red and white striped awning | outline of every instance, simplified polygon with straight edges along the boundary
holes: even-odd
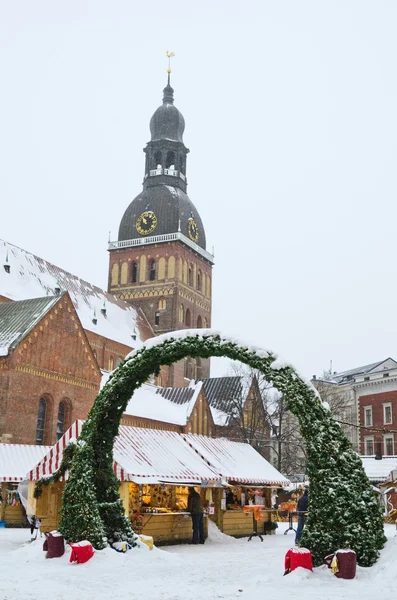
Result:
[[[8,444],[2,443],[0,446],[0,481],[7,482],[19,482],[25,480],[27,471],[31,468],[51,450],[51,446],[41,446],[21,444]]]
[[[186,484],[190,483],[199,485],[204,481],[216,482],[220,479],[214,472],[183,439],[181,435],[175,432],[126,426],[120,426],[118,435],[115,440],[113,456],[114,460],[113,469],[120,481],[132,481],[138,483],[156,483],[160,482]],[[30,472],[28,478],[32,480],[37,480],[43,477],[52,475],[60,466],[66,446],[73,440],[77,439],[82,429],[83,421],[76,421],[72,426],[55,445]]]
[[[182,434],[183,438],[196,453],[221,477],[225,479],[229,482],[237,482],[249,485],[262,485],[287,486],[290,482],[249,444],[245,443],[234,442],[224,438],[210,438],[202,435],[192,434]]]

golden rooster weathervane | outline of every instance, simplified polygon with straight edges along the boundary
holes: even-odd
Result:
[[[166,53],[166,54],[168,58],[168,66],[167,73],[170,74],[171,72],[171,58],[175,56],[175,53],[167,50]]]

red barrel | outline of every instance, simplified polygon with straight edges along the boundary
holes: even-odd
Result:
[[[356,572],[356,554],[353,550],[349,549],[341,549],[332,554],[328,556],[324,559],[324,561],[330,569],[331,568],[331,564],[334,558],[336,558],[336,565],[337,571],[333,573],[339,578],[347,579],[351,579],[355,578]]]
[[[312,556],[311,551],[305,548],[301,547],[299,548],[292,548],[288,550],[285,556],[285,571],[284,575],[288,574],[297,568],[301,567],[312,571]]]

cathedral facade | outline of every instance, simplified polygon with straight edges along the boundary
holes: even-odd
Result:
[[[174,92],[168,75],[168,83],[164,89],[163,102],[153,115],[150,122],[151,139],[145,147],[145,171],[142,191],[128,206],[120,222],[118,240],[109,243],[109,268],[108,291],[131,304],[142,311],[156,335],[180,329],[211,328],[212,278],[213,255],[207,251],[205,230],[199,213],[187,194],[187,156],[189,152],[183,141],[185,122],[183,116],[174,104]],[[209,360],[187,359],[168,367],[163,367],[158,381],[159,385],[177,387],[186,386],[189,380],[209,377]]]

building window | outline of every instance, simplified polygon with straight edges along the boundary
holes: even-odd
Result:
[[[202,290],[202,275],[200,269],[197,274],[197,288],[200,293]]]
[[[364,407],[364,423],[366,427],[371,426],[373,425],[372,418],[372,406],[368,406]]]
[[[64,402],[60,402],[59,404],[57,421],[56,434],[56,440],[57,442],[61,438],[64,433],[65,417],[65,406]]]
[[[374,440],[373,436],[371,437],[366,437],[364,438],[365,450],[365,455],[368,456],[373,456],[374,454]]]
[[[170,169],[175,169],[175,161],[176,163],[175,157],[176,159],[175,154],[173,151],[169,151],[166,156],[166,163],[165,168]]]
[[[158,306],[159,310],[163,310],[166,309],[166,300],[163,298],[162,297],[159,301],[159,302]]]
[[[188,357],[185,361],[184,370],[184,377],[188,379],[193,379],[194,377],[194,362],[192,358]]]
[[[383,404],[383,410],[384,420],[384,424],[392,424],[392,408],[391,403],[386,403],[388,404]]]
[[[111,371],[114,369],[114,360],[113,356],[111,356],[109,357],[108,366],[108,370]]]
[[[389,373],[383,373],[383,377],[385,378],[389,377]]]
[[[386,435],[388,436],[384,436],[384,454],[387,456],[393,456],[394,454],[394,436],[392,435]]]
[[[202,327],[202,317],[199,315],[197,319],[197,328],[201,329]]]
[[[155,326],[159,326],[160,314],[158,311],[155,314]]]
[[[162,166],[162,155],[161,151],[157,151],[154,156],[154,163],[155,163],[154,167],[157,168],[161,168]]]
[[[192,265],[189,265],[188,272],[188,284],[191,286],[193,286],[193,269]]]
[[[138,264],[135,262],[132,263],[131,272],[131,277],[132,283],[136,283],[138,280]]]
[[[188,328],[189,327],[191,326],[191,314],[190,309],[188,309],[186,310],[185,319],[185,324]]]
[[[116,360],[116,367],[119,367],[120,366],[122,361],[120,360],[122,359],[118,358]]]
[[[38,410],[37,428],[36,433],[36,445],[43,445],[44,443],[45,417],[46,418],[47,403],[44,398],[40,398]]]
[[[179,311],[179,321],[183,323],[184,321],[184,308],[183,304],[180,304]]]
[[[196,370],[195,377],[197,379],[201,379],[202,375],[202,363],[200,358],[198,358],[196,359],[195,370]]]
[[[149,271],[149,280],[151,281],[155,281],[156,279],[156,264],[155,260],[151,260],[150,262]]]
[[[367,375],[365,378],[364,376],[364,381],[369,381],[370,379],[369,375],[368,377]]]

